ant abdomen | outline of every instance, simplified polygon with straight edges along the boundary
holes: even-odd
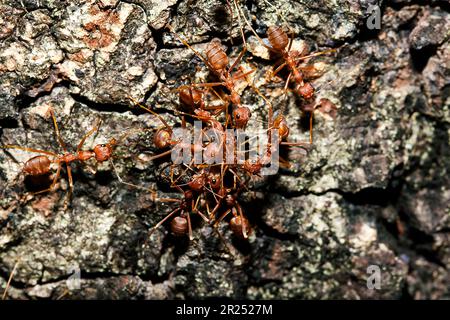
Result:
[[[184,88],[180,90],[179,95],[180,106],[186,111],[192,112],[194,109],[203,107],[203,96],[202,91],[191,88]]]
[[[214,70],[219,71],[225,69],[228,65],[228,57],[224,51],[220,43],[215,42],[211,42],[208,46],[207,48],[206,55],[207,59],[211,65]]]
[[[32,158],[25,162],[23,169],[23,172],[28,175],[34,176],[43,175],[49,173],[51,161],[50,160],[47,156],[40,155]]]
[[[251,116],[251,112],[249,108],[247,107],[238,107],[233,110],[233,114],[235,122],[237,128],[244,128],[247,124]]]
[[[174,236],[181,237],[186,236],[187,232],[188,234],[188,222],[186,218],[180,216],[176,216],[178,217],[173,218],[170,225],[171,230]]]
[[[154,138],[154,142],[155,146],[159,149],[163,149],[169,147],[171,144],[172,139],[171,136],[171,132],[168,131],[170,130],[163,129],[159,129],[155,134]]]
[[[244,230],[249,230],[249,225],[248,221],[244,217],[242,220],[241,216],[234,216],[230,221],[230,227],[234,235],[242,239],[245,239],[246,237],[244,234]]]
[[[283,51],[289,43],[289,39],[287,35],[281,27],[277,26],[272,26],[268,28],[267,32],[267,36],[270,43],[273,48],[274,49],[278,51]]]

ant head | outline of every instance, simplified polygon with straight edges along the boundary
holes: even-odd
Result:
[[[178,216],[171,220],[171,222],[170,227],[173,234],[178,237],[182,237],[186,235],[188,231],[188,222],[186,218],[184,217]]]
[[[205,184],[205,178],[203,174],[198,174],[193,176],[191,181],[188,184],[191,190],[197,191],[201,191],[203,188]]]
[[[236,198],[235,196],[231,194],[227,194],[225,197],[225,201],[228,207],[234,207],[234,206],[236,203]]]
[[[253,159],[251,160],[246,160],[244,163],[244,170],[252,174],[255,174],[259,173],[263,165],[261,161],[259,159],[257,160]]]
[[[93,151],[95,155],[95,159],[99,162],[101,162],[106,161],[110,159],[112,155],[112,147],[116,142],[115,138],[114,140],[113,138],[110,142],[111,143],[103,144],[99,144],[94,147]]]
[[[183,106],[189,107],[190,110],[202,107],[203,103],[203,95],[202,91],[190,87],[188,88],[184,88],[179,91],[179,98],[180,104],[185,105]]]
[[[222,182],[220,173],[210,173],[208,177],[208,181],[210,185],[213,190],[219,190],[221,186]]]
[[[289,42],[289,39],[286,33],[282,28],[283,27],[275,26],[270,26],[267,31],[267,36],[270,43],[273,48],[278,51],[283,51],[287,46]]]
[[[298,88],[298,92],[303,98],[308,99],[312,98],[315,92],[315,90],[313,86],[308,82],[305,82],[303,86],[299,86]]]
[[[170,146],[172,140],[171,137],[171,133],[169,130],[165,129],[160,129],[155,133],[154,138],[154,143],[157,148],[162,149],[166,148],[169,146]]]
[[[238,107],[234,109],[233,114],[233,115],[236,125],[237,128],[244,128],[247,124],[251,116],[251,113],[249,108],[247,107]]]

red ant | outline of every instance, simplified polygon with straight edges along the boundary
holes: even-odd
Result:
[[[236,81],[244,78],[255,71],[253,70],[239,74],[232,74],[232,72],[238,65],[246,51],[246,41],[242,32],[243,44],[243,49],[230,67],[228,57],[220,43],[213,41],[206,47],[206,59],[198,52],[185,40],[175,33],[170,24],[168,27],[176,36],[179,40],[196,54],[205,64],[208,68],[218,76],[220,82],[191,84],[194,86],[201,86],[205,87],[224,86],[230,92],[229,96],[229,100],[233,106],[232,115],[236,128],[245,128],[251,116],[251,112],[248,107],[242,106],[239,93],[236,90]],[[183,98],[183,101],[190,101],[187,99],[187,91]],[[228,110],[227,105],[221,107],[221,109]],[[191,92],[191,97],[193,97],[192,90]]]
[[[309,152],[312,143],[298,142],[292,142],[286,141],[290,133],[290,129],[284,116],[280,113],[276,112],[272,123],[267,130],[268,134],[268,142],[263,154],[258,156],[255,158],[245,160],[241,168],[247,173],[251,175],[260,176],[262,169],[271,164],[272,161],[278,161],[282,160],[279,156],[275,160],[273,157],[274,152],[278,154],[280,146],[296,147],[300,147]],[[276,139],[274,139],[273,133],[277,133]],[[247,140],[242,143],[244,143],[251,140]]]
[[[63,154],[59,154],[52,152],[43,150],[24,147],[16,145],[8,145],[0,146],[3,149],[17,149],[29,152],[40,153],[40,155],[30,158],[24,165],[22,170],[25,175],[35,177],[50,174],[51,164],[55,163],[58,165],[56,173],[51,184],[48,188],[37,192],[33,192],[33,194],[38,194],[47,192],[53,190],[60,176],[61,169],[63,164],[66,164],[67,173],[69,181],[69,190],[68,199],[70,199],[73,191],[73,179],[70,164],[75,161],[85,162],[93,157],[99,163],[109,160],[112,156],[114,146],[118,143],[116,139],[112,138],[107,144],[98,144],[91,150],[82,150],[83,145],[88,137],[98,130],[100,120],[98,120],[94,127],[84,135],[78,145],[75,153],[68,152],[67,148],[61,136],[53,110],[50,107],[49,112],[52,118],[57,139],[64,152]]]
[[[262,45],[269,50],[277,54],[281,55],[282,64],[280,65],[272,72],[271,77],[275,76],[279,72],[286,66],[289,68],[290,72],[286,81],[285,91],[286,90],[291,78],[291,76],[296,84],[294,91],[307,100],[313,97],[315,90],[313,86],[309,82],[305,82],[305,73],[313,75],[317,70],[312,66],[308,66],[300,65],[299,62],[313,57],[336,51],[338,49],[331,49],[307,55],[307,49],[305,48],[301,51],[291,50],[293,42],[293,32],[290,40],[288,36],[281,26],[270,26],[267,31],[267,36],[270,46],[265,43],[258,35],[249,22],[235,1],[235,7],[237,8],[239,17],[242,16],[247,25]]]
[[[250,231],[250,226],[248,220],[243,213],[243,210],[237,199],[240,192],[245,185],[244,184],[236,190],[236,186],[232,189],[228,189],[224,187],[221,188],[222,197],[220,201],[217,202],[216,206],[210,214],[210,216],[215,214],[217,210],[221,205],[223,201],[227,208],[224,213],[221,214],[219,218],[214,221],[214,227],[217,228],[221,221],[223,221],[230,213],[234,216],[230,220],[229,224],[231,229],[235,236],[240,238],[247,239]],[[233,189],[236,192],[232,192]],[[234,175],[235,173],[231,170]]]
[[[183,200],[169,198],[165,199],[157,199],[161,201],[179,202],[179,206],[168,214],[151,229],[149,235],[150,235],[157,229],[165,222],[173,216],[178,213],[180,214],[172,219],[170,226],[172,233],[176,236],[181,237],[189,234],[189,239],[193,240],[191,220],[190,217],[190,212],[196,213],[200,215],[206,222],[209,222],[208,218],[198,209],[199,198],[196,200],[194,199],[195,195],[192,190],[183,191],[180,187],[180,189],[183,193]]]
[[[134,99],[129,96],[127,97],[136,105],[152,114],[158,118],[162,123],[164,127],[157,129],[153,137],[153,142],[156,148],[163,150],[173,146],[181,144],[181,140],[173,140],[173,130],[171,126],[158,114],[154,111],[144,106]],[[156,159],[164,157],[172,153],[172,147],[170,149],[149,158],[148,161],[152,161]],[[185,122],[183,118],[182,127],[185,127]]]
[[[192,87],[193,86],[189,86],[187,87],[183,87],[178,89],[179,91],[179,98],[180,106],[182,106],[182,110],[189,112],[194,112],[194,110],[198,109],[205,110],[205,103],[203,99],[203,91]]]
[[[181,236],[189,235],[189,239],[193,240],[191,219],[190,218],[190,212],[199,214],[205,222],[209,223],[211,221],[199,210],[199,205],[203,191],[208,183],[212,189],[217,189],[221,182],[220,177],[213,173],[202,170],[191,177],[191,179],[186,185],[190,188],[187,190],[183,190],[180,185],[176,185],[176,180],[171,179],[171,186],[175,188],[183,194],[183,199],[179,200],[174,198],[156,199],[156,200],[168,202],[178,202],[179,206],[171,212],[153,227],[151,228],[150,235],[164,223],[173,216],[178,213],[180,214],[171,220],[170,226],[171,232],[176,236],[183,237]],[[211,189],[210,192],[215,193]]]
[[[214,225],[215,229],[219,223],[231,212],[234,216],[230,221],[230,225],[231,229],[236,236],[247,239],[250,228],[248,221],[244,216],[242,208],[237,201],[238,194],[241,189],[232,194],[231,190],[236,189],[236,185],[233,189],[228,189],[224,187],[224,176],[228,168],[222,165],[219,172],[212,167],[207,170],[203,169],[192,176],[191,181],[186,184],[190,189],[184,192],[180,185],[172,183],[172,185],[185,195],[183,200],[172,199],[175,201],[179,201],[180,205],[153,227],[151,233],[155,230],[171,217],[181,211],[181,214],[173,219],[170,226],[172,233],[177,236],[183,236],[189,233],[189,237],[192,241],[192,231],[189,212],[198,213],[205,222],[213,221],[216,212],[224,201],[228,209],[215,221]],[[201,196],[206,196],[205,189],[215,198],[216,204],[214,209],[210,212],[208,203],[206,202],[206,208],[208,213],[209,219],[200,211],[199,207]],[[197,194],[197,200],[193,199]]]
[[[309,100],[313,98],[315,93],[315,89],[309,82],[305,81],[305,78],[310,78],[317,77],[317,70],[314,66],[301,64],[301,60],[306,60],[310,58],[328,53],[337,51],[337,49],[331,49],[307,55],[307,49],[305,48],[301,51],[291,50],[293,42],[293,32],[290,40],[288,36],[281,26],[270,26],[267,31],[267,37],[270,45],[267,45],[259,36],[253,28],[241,9],[239,9],[235,0],[235,5],[238,11],[238,16],[242,15],[245,22],[261,44],[262,45],[269,50],[281,56],[282,63],[277,67],[272,70],[271,78],[281,71],[286,65],[289,69],[289,74],[287,78],[284,90],[286,92],[291,79],[295,82],[296,85],[294,91],[306,100]],[[310,143],[312,143],[312,125],[314,108],[306,110],[311,112],[310,123]]]

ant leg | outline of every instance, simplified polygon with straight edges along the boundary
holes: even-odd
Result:
[[[82,137],[84,138],[81,139],[79,144],[77,148],[77,152],[79,152],[82,148],[87,138],[92,135],[92,134],[98,130],[101,122],[101,118],[97,119],[95,126]]]
[[[176,208],[160,221],[153,227],[151,229],[149,233],[149,236],[167,220],[171,217],[176,213],[180,211],[182,209],[180,208]]]
[[[222,199],[219,200],[221,201],[218,201],[212,211],[211,211],[208,203],[206,203],[207,211],[209,218],[210,222],[214,221],[214,218],[217,211],[219,209],[222,202],[221,202]]]
[[[179,181],[178,180],[182,178],[184,174],[186,174],[187,171],[190,170],[194,172],[196,171],[192,169],[191,166],[193,164],[194,160],[193,158],[190,163],[186,165],[185,163],[186,170],[185,168],[182,173],[174,180],[173,179],[173,171],[171,171],[171,178],[170,176],[171,182],[171,187],[175,187],[176,188],[182,193],[185,192],[179,187],[182,185],[178,185],[175,183]]]
[[[280,72],[287,64],[285,61],[284,63],[283,63],[274,70],[273,70],[270,75],[269,82],[274,76],[275,78],[276,74]]]
[[[237,11],[239,15],[242,14],[242,17],[247,25],[255,36],[262,46],[271,51],[276,52],[278,52],[272,48],[273,47],[267,45],[259,36],[251,25],[251,24],[245,16],[245,15],[241,9],[238,6],[236,2],[236,0],[234,0],[235,7],[237,8]]]
[[[294,42],[294,33],[295,32],[291,31],[291,36],[287,51],[288,52],[291,50],[293,42]]]
[[[256,71],[256,69],[252,69],[251,72],[249,72],[245,73],[246,77],[246,80],[255,92],[269,105],[268,117],[269,119],[269,125],[272,121],[273,113],[273,108],[271,103],[260,91],[246,76],[252,72]]]
[[[200,197],[198,197],[195,203],[195,205],[193,202],[192,211],[193,212],[194,212],[200,215],[203,220],[208,223],[211,221],[197,208],[198,206],[199,200],[200,202]]]
[[[40,191],[34,192],[31,193],[34,195],[35,195],[47,192],[52,190],[56,184],[57,181],[60,175],[61,167],[62,167],[61,163],[58,163],[58,166],[57,171],[53,180],[49,188]]]
[[[191,222],[190,216],[189,212],[186,212],[187,220],[188,224],[188,228],[189,240],[191,241],[193,240],[193,236]]]
[[[216,201],[216,202],[220,202],[219,201],[217,198],[219,197],[221,199],[222,197],[211,189],[212,188],[208,188],[205,184],[204,188],[211,193]]]
[[[69,184],[69,191],[67,195],[67,199],[66,199],[64,207],[66,208],[67,204],[71,201],[73,193],[73,182],[72,171],[69,163],[66,163],[67,172],[68,176]]]
[[[204,110],[216,110],[217,114],[217,115],[223,110],[227,110],[227,109],[229,105],[229,101],[225,101],[220,95],[213,87],[208,88],[211,90],[216,97],[218,97],[222,104],[218,106],[206,107],[204,107]]]
[[[200,216],[206,223],[210,223],[210,220],[205,216],[207,215],[205,215],[199,210],[197,208],[195,212],[200,215]]]
[[[60,145],[64,151],[65,152],[67,152],[67,149],[65,144],[60,134],[60,132],[56,119],[53,109],[50,108],[49,111],[51,115],[53,122],[56,135]]]
[[[127,186],[141,190],[148,191],[150,191],[151,194],[154,195],[154,199],[156,199],[156,195],[155,197],[156,191],[152,190],[153,189],[143,187],[123,180],[121,176],[119,174],[113,160],[111,159],[109,159],[109,160],[119,182]],[[175,198],[174,200],[176,200]],[[178,202],[177,200],[176,202]]]
[[[211,89],[212,92],[213,90],[214,95],[217,97],[225,104],[225,102],[216,90],[215,91],[213,87],[209,88]]]
[[[153,190],[149,188],[147,188],[134,184],[124,181],[119,174],[115,165],[111,158],[110,162],[117,177],[120,183],[138,189],[146,191],[149,191],[153,196],[153,201],[168,202],[180,202],[180,200],[179,199],[169,198],[157,198],[156,195],[156,191]]]
[[[318,56],[329,53],[338,51],[341,47],[345,46],[345,44],[341,46],[340,47],[326,50],[314,53],[304,56],[300,56],[294,59],[297,63],[298,61],[308,59],[313,57]]]
[[[218,235],[221,241],[225,246],[225,247],[229,253],[233,258],[237,259],[238,255],[236,250],[227,242],[222,234],[218,228],[214,228],[215,231]]]
[[[153,156],[148,159],[149,161],[153,161],[154,160],[165,156],[170,154],[172,151],[173,150],[168,150],[160,154]]]
[[[147,188],[128,182],[124,181],[121,176],[120,176],[116,167],[111,157],[110,162],[112,167],[117,178],[118,178],[119,182],[125,185],[138,189],[146,191],[150,191],[152,194],[156,194],[157,193],[153,190],[149,188]]]
[[[296,146],[301,147],[308,151],[310,149],[311,145],[310,143],[302,142],[286,142],[284,141],[279,144],[281,145],[292,146]]]
[[[169,23],[167,26],[167,27],[182,43],[192,51],[194,52],[194,54],[198,56],[205,64],[210,70],[214,70],[209,62],[184,39],[175,32],[173,28]]]
[[[141,104],[133,98],[131,96],[127,96],[127,98],[133,102],[134,104],[138,106],[142,109],[147,111],[157,117],[163,124],[166,128],[166,129],[170,130],[170,126],[169,125],[159,114],[147,107]]]
[[[236,8],[238,15],[239,24],[241,36],[243,41],[243,48],[241,52],[232,65],[229,67],[228,72],[229,73],[233,70],[242,59],[242,58],[247,50],[247,45],[242,25],[241,17],[239,13],[239,10],[235,1],[234,0],[234,4]]]
[[[192,86],[201,87],[208,87],[221,86],[225,84],[222,82],[213,82],[211,83],[198,83],[192,84]]]
[[[219,223],[233,210],[229,209],[219,217],[214,224],[214,227],[217,228],[219,224]]]
[[[288,91],[288,87],[292,76],[292,72],[290,73],[289,74],[287,79],[286,82],[284,89],[283,90],[285,95]]]
[[[233,80],[238,80],[244,78],[245,78],[252,73],[256,71],[256,69],[251,69],[250,71],[240,74],[236,76],[233,76]]]
[[[42,150],[18,146],[19,145],[3,145],[5,146],[0,146],[0,149],[16,149],[28,152],[31,152],[45,154],[51,156],[57,157],[57,154],[52,152]]]
[[[247,239],[248,237],[248,233],[246,225],[246,219],[243,214],[241,206],[237,203],[236,202],[236,207],[240,216],[241,220],[242,228],[242,233],[244,238]]]
[[[243,181],[242,180],[234,170],[230,169],[229,169],[232,173],[234,177],[234,184],[233,188],[236,189],[237,183],[236,185],[236,181],[239,181],[241,185],[241,188],[239,189],[246,189],[246,191],[250,191]]]

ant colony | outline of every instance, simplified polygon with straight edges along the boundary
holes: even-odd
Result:
[[[72,200],[73,182],[71,167],[72,162],[94,161],[98,163],[110,161],[119,181],[128,186],[152,192],[153,201],[171,203],[169,213],[150,229],[150,234],[165,224],[174,236],[193,238],[192,216],[196,215],[207,224],[218,230],[219,224],[227,222],[233,235],[245,241],[252,233],[252,228],[242,204],[242,195],[251,189],[251,182],[260,177],[277,173],[279,163],[286,165],[287,161],[280,157],[280,149],[302,148],[308,152],[313,144],[312,125],[314,111],[319,107],[335,114],[336,106],[327,99],[317,99],[317,92],[311,82],[321,74],[310,61],[313,57],[337,51],[333,49],[314,53],[293,49],[293,34],[284,26],[268,26],[264,41],[254,29],[250,21],[236,0],[227,6],[231,17],[238,19],[242,41],[242,50],[232,62],[219,41],[211,41],[202,53],[193,48],[183,36],[177,34],[171,26],[167,25],[168,31],[202,61],[214,82],[184,84],[176,88],[179,101],[176,110],[181,125],[174,127],[151,107],[147,107],[130,97],[131,102],[152,114],[161,125],[156,129],[150,129],[153,134],[153,147],[161,151],[150,157],[149,161],[168,162],[170,187],[180,197],[166,198],[159,192],[122,180],[112,161],[115,147],[121,144],[133,130],[118,138],[114,138],[89,150],[82,149],[86,140],[99,129],[100,120],[81,138],[75,152],[69,152],[59,132],[57,117],[50,108],[50,114],[59,144],[63,150],[63,154],[16,145],[2,145],[1,149],[16,149],[37,154],[24,163],[22,171],[23,176],[37,177],[54,173],[50,186],[40,191],[26,194],[32,196],[54,190],[64,170],[67,174],[69,189],[64,203],[66,209]],[[289,91],[298,98],[300,110],[309,114],[309,142],[294,142],[289,139],[291,130],[281,107],[276,110],[270,100],[248,79],[259,70],[244,68],[243,63],[247,48],[246,32],[252,33],[258,41],[279,62],[274,62],[267,82],[277,75],[284,80],[283,95]],[[249,90],[263,100],[267,117],[263,122],[263,133],[256,136],[246,132],[251,121],[256,121],[252,107],[242,104],[242,83],[250,86]],[[255,140],[264,140],[263,146],[253,144]]]

